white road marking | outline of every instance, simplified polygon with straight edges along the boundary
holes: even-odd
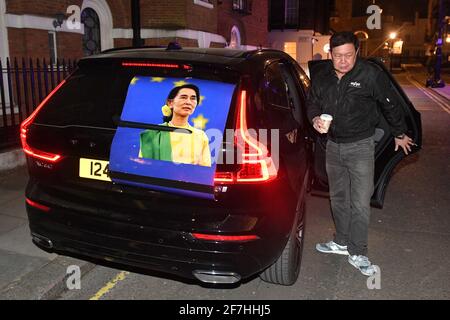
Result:
[[[450,107],[446,101],[436,93],[432,93],[428,90],[427,89],[422,87],[418,82],[410,77],[410,75],[407,75],[407,80],[411,83],[417,88],[421,91],[427,96],[434,102],[440,106],[443,110],[449,114],[450,114]]]

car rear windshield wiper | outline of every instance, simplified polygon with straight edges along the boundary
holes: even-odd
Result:
[[[165,125],[158,125],[145,123],[126,121],[121,120],[118,122],[118,126],[122,127],[133,128],[144,129],[148,129],[162,131],[174,132],[181,133],[192,134],[192,130],[185,128],[173,127]]]

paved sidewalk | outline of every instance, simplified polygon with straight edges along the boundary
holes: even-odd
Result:
[[[25,189],[28,179],[28,175],[24,166],[20,166],[13,170],[7,171],[0,171],[0,300],[5,299],[9,300],[16,299],[26,300],[33,299],[55,299],[66,289],[67,267],[71,265],[79,265],[82,275],[95,266],[83,261],[54,254],[49,254],[32,244],[25,207]]]
[[[401,66],[407,72],[418,82],[425,87],[426,81],[429,77],[425,67],[419,64],[405,64]],[[429,88],[448,100],[450,100],[450,69],[442,69],[441,79],[445,82],[446,86],[442,88]]]

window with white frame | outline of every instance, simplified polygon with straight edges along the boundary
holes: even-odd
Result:
[[[242,13],[247,14],[251,14],[252,10],[252,1],[250,0],[233,0],[233,10]]]
[[[81,21],[84,26],[84,33],[82,39],[84,56],[88,56],[100,53],[101,51],[101,26],[100,19],[98,13],[94,9],[90,8],[85,8],[81,13]]]
[[[215,8],[214,7],[213,0],[194,0],[194,4],[195,4],[211,9]]]
[[[285,42],[283,51],[290,55],[295,61],[297,58],[297,43],[295,42]]]
[[[286,25],[296,25],[298,24],[299,12],[299,0],[285,0],[285,21]]]
[[[57,56],[57,43],[56,32],[54,31],[49,31],[48,34],[49,53],[49,55],[51,60],[50,60],[52,64],[56,64]]]
[[[241,47],[241,38],[239,29],[235,26],[234,25],[231,31],[231,34],[229,48],[232,49],[240,49]]]

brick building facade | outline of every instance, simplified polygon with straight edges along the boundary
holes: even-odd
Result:
[[[132,46],[131,0],[0,0],[0,57],[33,57],[40,58],[61,57],[77,59],[85,55],[116,47]],[[249,49],[259,46],[267,46],[268,0],[249,1],[217,0],[140,0],[141,36],[144,40],[145,45],[166,45],[171,41],[178,41],[182,46],[203,47],[231,47]],[[57,22],[58,14],[65,16],[60,26]],[[76,22],[81,20],[81,24],[76,29]],[[72,11],[68,11],[69,6],[75,6]],[[79,8],[78,14],[75,8]],[[246,6],[252,3],[251,7]]]
[[[427,51],[434,48],[436,40],[432,36],[436,31],[436,22],[432,16],[434,9],[438,5],[438,0],[416,0],[411,2],[406,0],[397,2],[386,0],[380,0],[375,3],[383,10],[381,17],[380,29],[368,29],[367,22],[369,15],[366,10],[369,6],[373,4],[371,0],[335,0],[334,10],[330,19],[330,26],[335,31],[349,30],[355,32],[361,40],[361,47],[360,52],[362,56],[383,56],[387,57],[394,43],[398,41],[402,41],[402,52],[398,55],[403,63],[420,62],[426,61]],[[449,52],[450,46],[444,43],[443,49],[444,55],[444,61],[450,59]],[[396,39],[390,39],[389,35],[395,32]],[[410,5],[407,9],[404,4]]]
[[[317,0],[313,1],[307,0],[270,0],[269,3],[269,32],[268,39],[270,47],[286,52],[292,56],[305,70],[309,70],[307,64],[309,60],[327,58],[328,56],[328,51],[324,49],[329,42],[330,35],[329,24],[329,16],[331,0]]]

